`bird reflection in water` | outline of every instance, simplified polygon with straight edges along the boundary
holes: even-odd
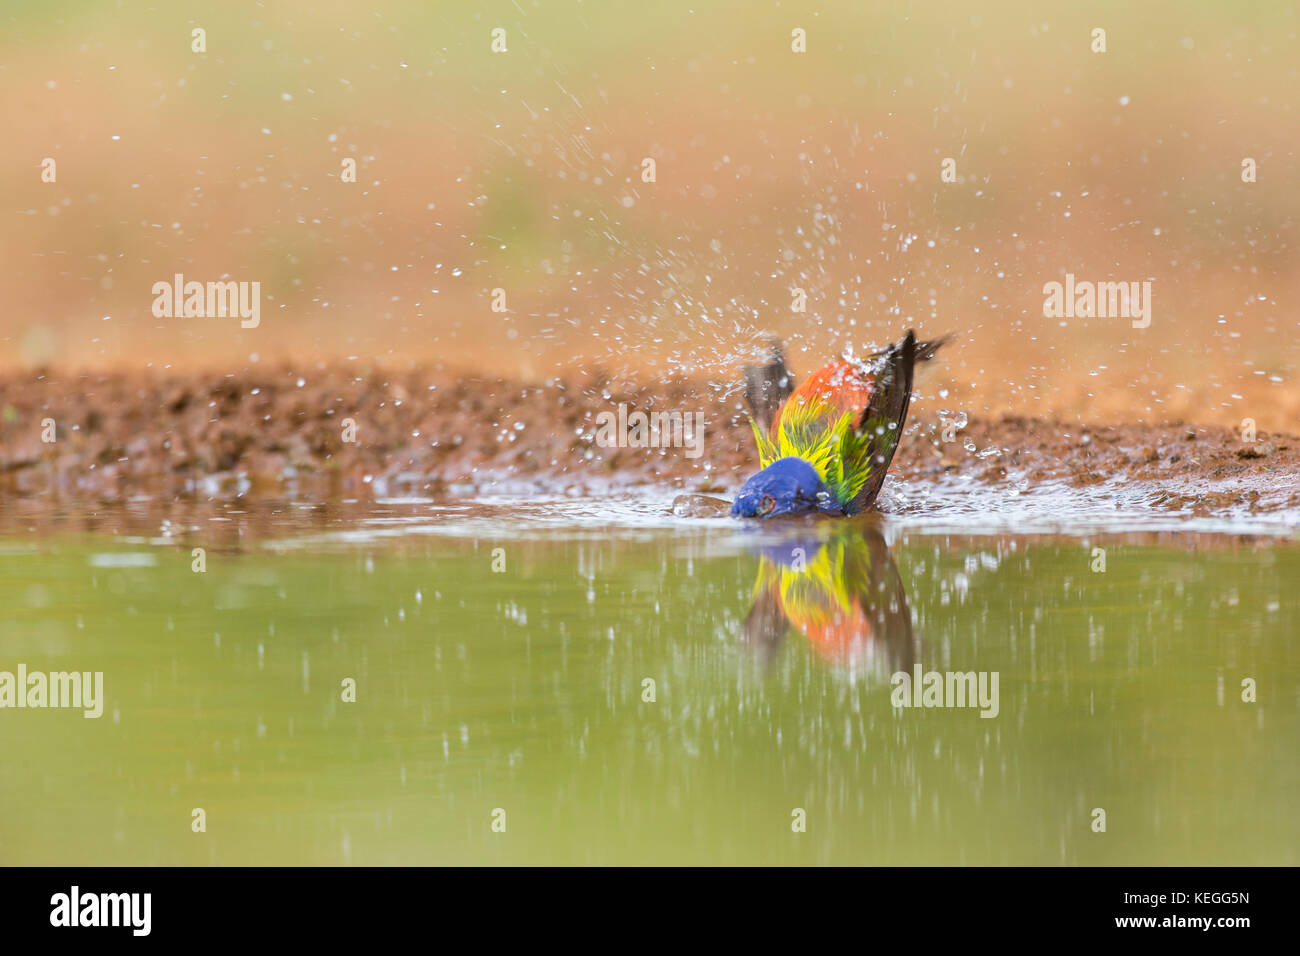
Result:
[[[759,547],[760,559],[752,606],[741,627],[741,639],[752,648],[764,669],[774,664],[787,633],[798,630],[822,659],[835,666],[865,671],[887,681],[894,671],[911,671],[915,655],[910,611],[903,584],[884,538],[875,523],[822,523],[815,527],[804,526]]]

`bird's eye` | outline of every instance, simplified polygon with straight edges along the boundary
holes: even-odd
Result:
[[[761,500],[758,512],[760,516],[766,516],[774,510],[776,504],[774,498],[770,495],[764,495]]]

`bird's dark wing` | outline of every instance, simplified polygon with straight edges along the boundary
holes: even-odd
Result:
[[[772,346],[772,358],[768,363],[760,366],[746,366],[745,371],[745,383],[744,394],[754,419],[763,431],[768,431],[779,410],[794,389],[794,380],[785,363],[783,353],[779,342],[773,341]]]
[[[919,362],[933,358],[940,348],[952,340],[953,335],[949,333],[936,339],[917,342],[915,346],[915,356],[914,361]],[[872,353],[871,358],[875,360],[882,359],[898,346],[892,345],[885,349]]]
[[[761,668],[766,671],[774,662],[783,640],[791,625],[782,607],[775,587],[769,584],[757,591],[752,607],[741,625],[741,640],[752,648]]]
[[[901,438],[911,397],[917,349],[914,333],[910,329],[903,340],[878,354],[875,385],[870,401],[858,422],[859,433],[870,430],[877,432],[870,448],[871,457],[869,474],[865,484],[844,510],[848,514],[857,514],[867,509],[874,501],[883,485],[887,471]],[[938,344],[926,343],[937,348]]]
[[[912,670],[915,656],[910,610],[905,589],[898,570],[883,536],[873,529],[864,529],[863,536],[866,541],[869,564],[869,575],[857,595],[864,609],[869,608],[875,635],[881,643],[891,673]]]

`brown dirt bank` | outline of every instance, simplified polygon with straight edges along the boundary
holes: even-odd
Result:
[[[358,372],[356,367],[339,364],[307,369],[280,368],[232,373],[12,373],[0,378],[0,503],[20,497],[116,502],[144,496],[176,496],[189,499],[358,498],[429,494],[454,487],[600,491],[614,485],[653,483],[686,491],[732,492],[756,464],[752,439],[737,390],[692,381],[621,387],[597,374],[537,384],[421,369]],[[893,471],[910,481],[940,481],[953,475],[984,483],[1061,483],[1076,487],[1146,482],[1149,504],[1203,515],[1244,507],[1256,512],[1300,507],[1300,438],[1261,432],[1252,444],[1226,428],[1180,424],[1082,426],[1011,416],[971,420],[944,442],[937,399],[921,396],[914,407]],[[595,442],[596,416],[623,402],[632,410],[702,412],[707,423],[702,455],[691,459],[685,449],[602,448]],[[351,422],[356,442],[343,440]],[[55,441],[46,443],[52,421]]]

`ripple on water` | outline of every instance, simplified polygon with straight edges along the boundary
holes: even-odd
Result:
[[[890,482],[881,498],[880,520],[890,540],[901,534],[1039,534],[1083,536],[1101,533],[1164,532],[1290,537],[1300,529],[1300,515],[1288,509],[1257,513],[1244,506],[1210,509],[1172,508],[1181,501],[1166,489],[1148,485],[1110,485],[1081,488],[1052,482],[1023,490],[1013,484],[996,488],[960,477],[936,483]],[[411,535],[460,537],[565,538],[635,537],[665,532],[708,534],[719,539],[777,531],[789,522],[762,523],[732,519],[726,514],[728,499],[707,495],[683,495],[672,489],[634,487],[591,496],[568,494],[477,494],[446,498],[385,498],[383,512],[364,515],[347,528],[277,539],[267,546],[286,549],[372,541]],[[797,522],[837,519],[792,519]]]

